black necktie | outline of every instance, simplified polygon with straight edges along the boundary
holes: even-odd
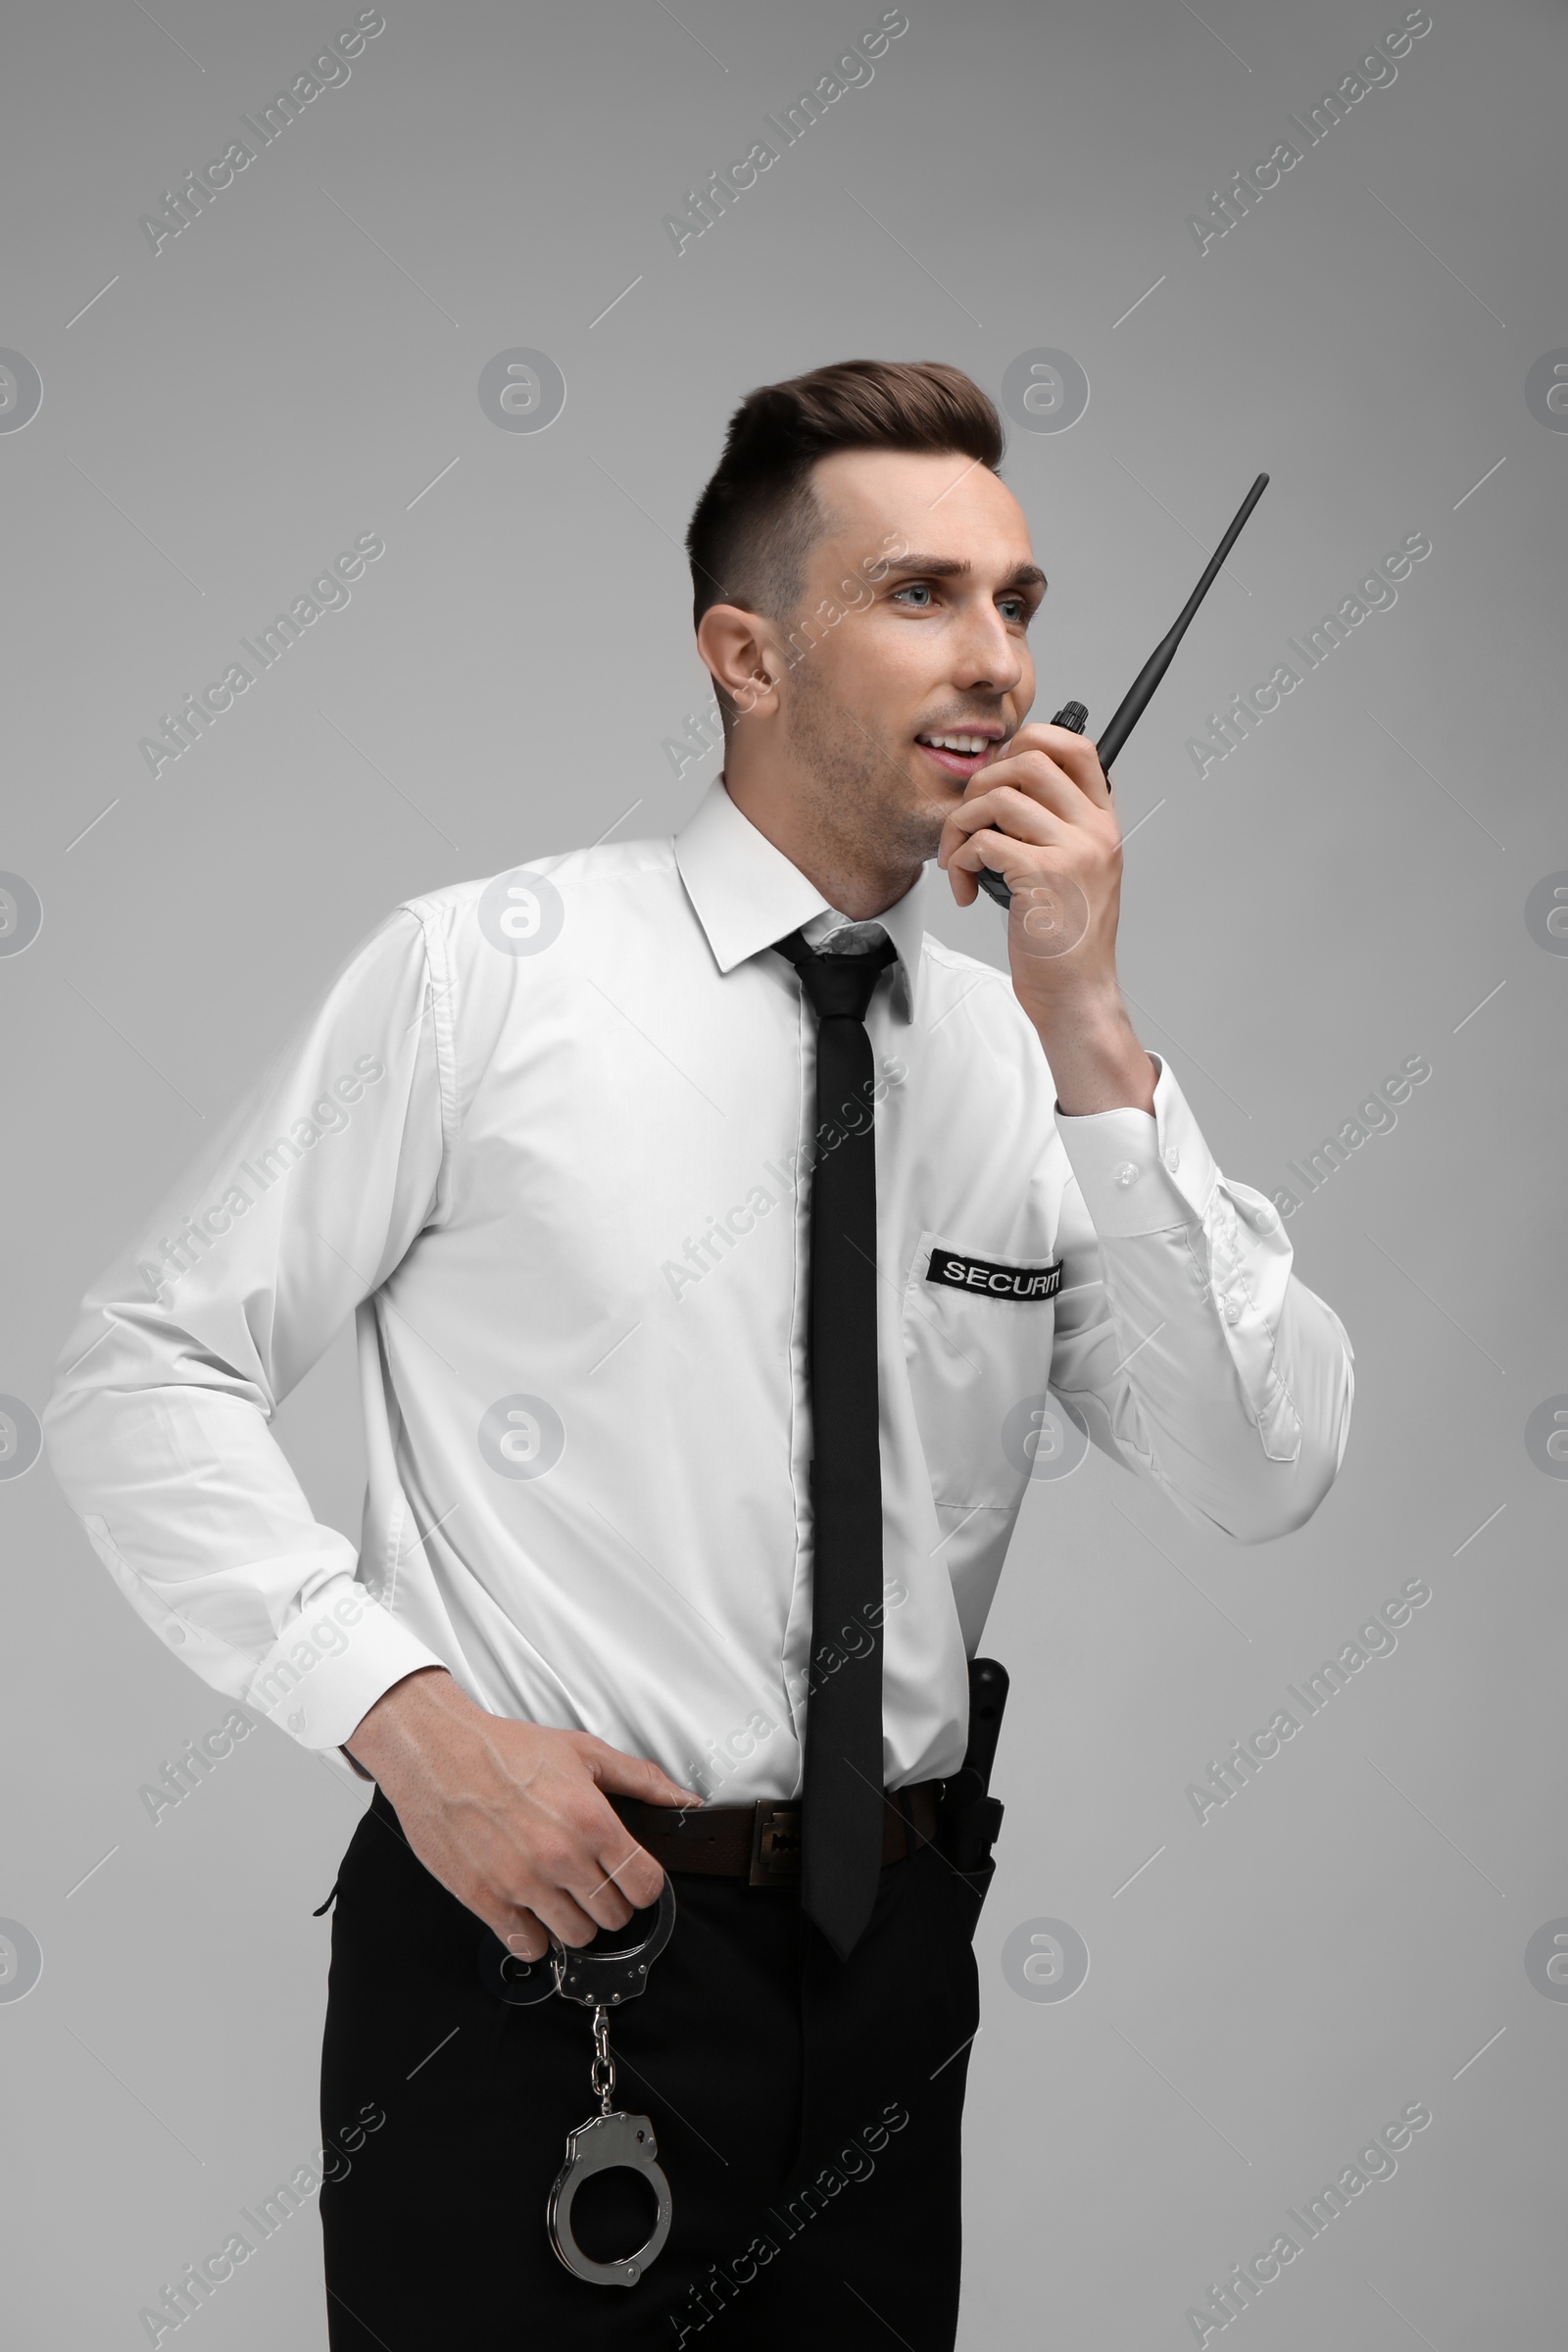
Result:
[[[797,930],[776,946],[795,966],[817,1015],[816,1126],[809,1211],[808,1371],[813,1440],[811,1490],[814,1535],[813,1590],[802,1820],[803,1906],[845,1960],[866,1926],[876,1894],[883,1843],[882,1603],[883,1587],[877,1340],[877,1252],[873,1054],[863,1021],[877,978],[897,953],[886,938],[869,953],[820,956]]]

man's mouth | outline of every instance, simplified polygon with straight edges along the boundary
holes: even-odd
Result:
[[[985,766],[1004,736],[1001,728],[921,732],[915,739],[920,748],[947,773],[965,781]]]

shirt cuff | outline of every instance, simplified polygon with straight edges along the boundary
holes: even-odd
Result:
[[[322,1588],[259,1668],[247,1697],[248,1703],[310,1750],[334,1750],[351,1736],[379,1696],[412,1672],[447,1664],[371,1598],[352,1578],[343,1577]]]
[[[1055,1107],[1056,1127],[1097,1232],[1102,1237],[1134,1237],[1201,1223],[1219,1172],[1198,1123],[1168,1064],[1158,1054],[1150,1054],[1157,1069],[1152,1115],[1130,1105],[1079,1116]]]

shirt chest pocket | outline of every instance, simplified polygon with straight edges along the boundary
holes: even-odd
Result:
[[[981,1259],[948,1247],[943,1235],[922,1232],[905,1285],[902,1331],[905,1359],[915,1418],[936,1503],[960,1507],[1015,1507],[1030,1475],[1029,1413],[1048,1386],[1054,1342],[1054,1295],[1061,1273],[1043,1254],[1029,1264]]]

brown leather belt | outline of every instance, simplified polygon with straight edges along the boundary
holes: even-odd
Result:
[[[610,1800],[632,1836],[662,1867],[670,1871],[744,1878],[754,1886],[798,1886],[801,1873],[800,1803],[762,1800],[751,1806],[660,1807],[616,1795]],[[934,1780],[884,1792],[883,1866],[896,1862],[934,1838],[938,1802],[945,1783]]]

